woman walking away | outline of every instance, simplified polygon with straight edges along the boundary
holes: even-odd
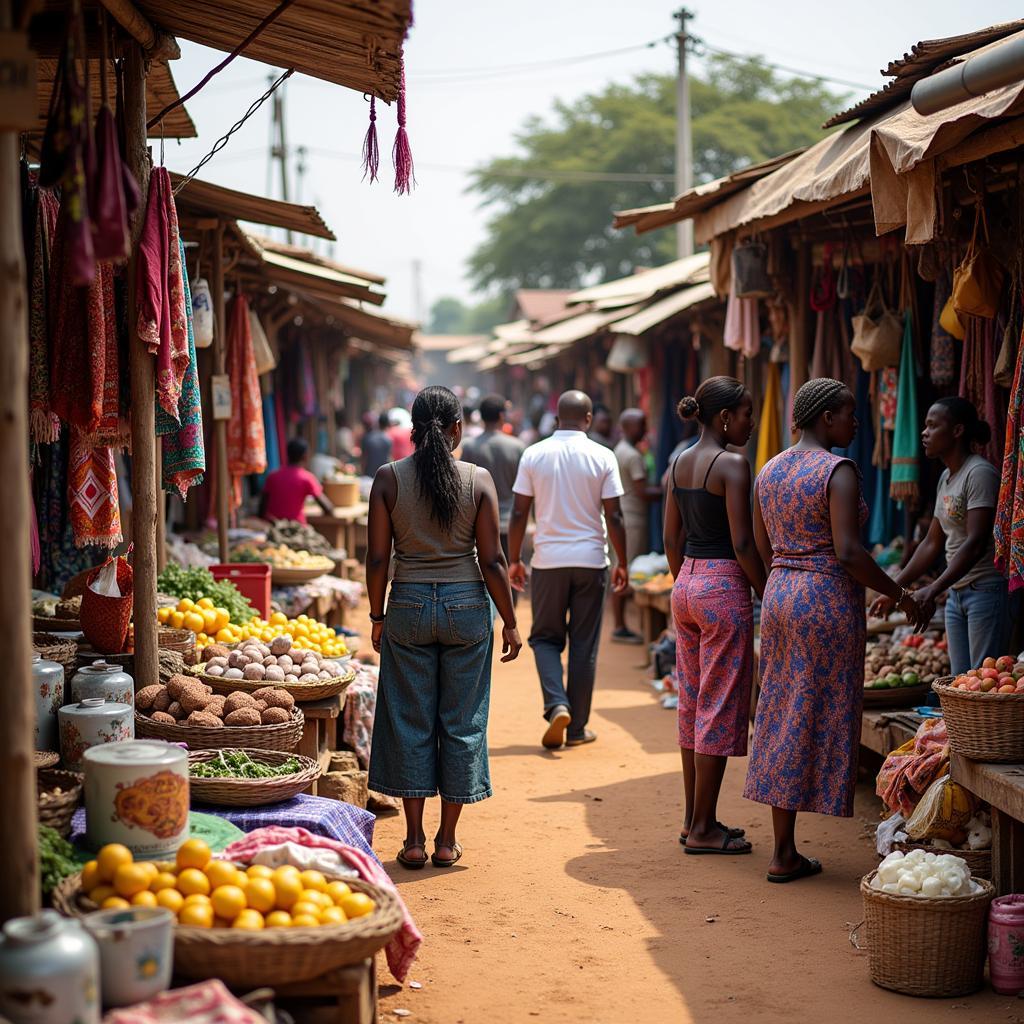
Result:
[[[945,552],[946,567],[938,579],[914,594],[926,619],[931,619],[938,596],[949,591],[944,615],[952,673],[958,675],[981,665],[986,658],[1006,654],[1008,623],[1008,584],[994,563],[993,529],[1000,482],[996,468],[972,449],[987,444],[992,434],[988,423],[979,419],[976,407],[966,399],[954,396],[937,400],[927,412],[922,440],[926,456],[939,459],[946,467],[938,482],[934,516],[925,537],[904,569],[896,577],[896,582],[907,587],[917,581]],[[872,606],[872,615],[887,616],[893,608],[890,598],[881,595]]]
[[[860,528],[868,516],[855,464],[830,452],[830,448],[849,446],[857,430],[853,395],[843,382],[821,377],[800,387],[793,404],[794,429],[801,431],[799,443],[768,461],[755,482],[754,532],[763,560],[770,568],[761,610],[761,687],[744,796],[771,805],[775,844],[767,878],[771,882],[788,882],[821,872],[821,862],[798,854],[795,838],[796,813],[803,810],[845,817],[852,816],[862,709],[865,636],[865,585],[887,595],[916,623],[919,608],[908,592],[883,573],[860,542]]]
[[[414,454],[378,470],[371,490],[368,531],[367,578],[373,645],[381,660],[369,779],[372,789],[403,799],[407,833],[398,861],[410,870],[424,867],[427,857],[423,818],[426,799],[441,793],[441,817],[431,859],[436,867],[452,867],[464,852],[455,837],[462,806],[491,796],[486,743],[493,637],[488,592],[502,618],[502,662],[514,661],[521,648],[505,560],[500,546],[498,501],[490,474],[451,456],[462,438],[462,409],[455,395],[445,387],[424,388],[412,405]],[[395,572],[385,615],[385,594],[393,545]]]
[[[750,509],[751,471],[745,456],[727,451],[727,445],[746,446],[753,429],[753,403],[748,390],[736,379],[720,375],[706,380],[692,397],[682,398],[677,409],[683,420],[698,419],[701,424],[699,441],[675,459],[666,484],[664,542],[669,564],[676,581],[671,599],[676,632],[679,685],[678,726],[685,794],[684,826],[679,838],[687,854],[748,854],[752,850],[741,829],[730,829],[717,821],[717,802],[729,756],[745,756],[753,670],[753,613],[750,588],[763,595],[766,574],[755,545]]]

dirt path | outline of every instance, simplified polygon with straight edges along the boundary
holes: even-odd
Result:
[[[426,937],[409,979],[424,987],[401,989],[382,973],[382,1020],[397,1020],[392,1011],[403,1007],[420,1024],[485,1024],[642,1021],[786,1024],[809,1022],[1024,1022],[1024,1003],[986,993],[958,1000],[920,1001],[882,991],[869,983],[867,959],[847,942],[851,925],[862,919],[858,881],[877,862],[866,833],[876,819],[878,803],[863,785],[856,818],[843,820],[807,815],[800,832],[805,848],[825,862],[824,876],[785,887],[764,882],[770,839],[769,811],[740,797],[746,761],[730,765],[721,806],[723,820],[746,827],[756,849],[749,858],[686,858],[677,842],[681,795],[674,713],[661,709],[645,684],[637,650],[604,640],[592,725],[600,741],[587,747],[555,753],[542,751],[539,689],[529,648],[512,667],[495,665],[490,723],[491,765],[495,797],[465,810],[459,834],[466,856],[455,869],[406,872],[393,860],[405,831],[400,816],[380,819],[374,844]],[[428,837],[437,824],[436,804],[428,813]]]

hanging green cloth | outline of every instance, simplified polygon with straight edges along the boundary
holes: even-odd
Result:
[[[919,429],[917,399],[917,379],[913,347],[912,311],[908,308],[904,315],[904,328],[900,358],[896,416],[892,453],[890,495],[892,499],[912,506],[916,505],[919,494]]]

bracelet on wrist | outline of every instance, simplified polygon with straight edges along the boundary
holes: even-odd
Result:
[[[385,620],[385,615],[375,615],[371,613],[369,616],[371,623],[376,624],[382,624]]]

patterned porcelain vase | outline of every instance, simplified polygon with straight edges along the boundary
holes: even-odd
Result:
[[[103,1003],[105,1007],[118,1007],[143,1002],[167,990],[170,984],[173,958],[172,951],[174,915],[164,908],[133,907],[126,910],[103,910],[87,915],[83,920],[84,927],[97,941],[100,953]]]
[[[83,757],[85,750],[98,745],[134,739],[134,720],[132,706],[125,704],[108,702],[101,698],[86,698],[78,703],[67,705],[59,710],[60,744],[62,759],[67,770],[79,772],[83,771]]]
[[[55,751],[59,750],[58,725],[58,711],[64,703],[65,680],[63,667],[58,663],[44,659],[36,652],[32,659],[33,692],[35,700],[35,720],[34,749],[41,751]]]
[[[134,706],[134,679],[117,665],[98,660],[79,669],[72,678],[70,686],[70,698],[72,702],[79,702],[87,698],[101,698],[107,701]]]

